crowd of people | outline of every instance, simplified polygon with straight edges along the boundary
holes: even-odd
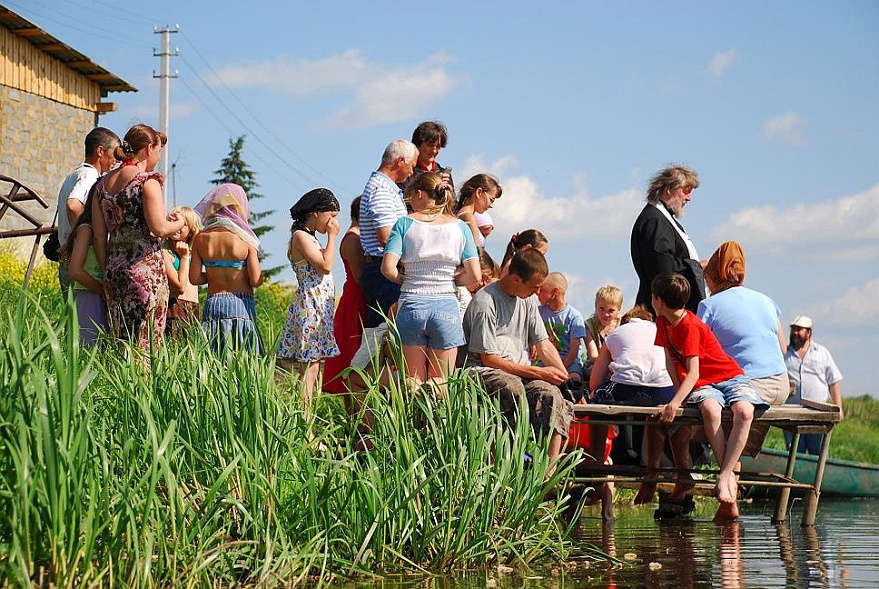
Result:
[[[567,302],[568,281],[561,272],[550,271],[546,257],[549,241],[539,229],[523,229],[510,238],[500,265],[484,249],[494,227],[489,211],[504,192],[497,177],[477,173],[455,189],[450,169],[436,162],[449,137],[441,122],[420,123],[409,139],[391,141],[351,209],[351,226],[340,239],[339,200],[326,188],[306,192],[290,209],[292,223],[287,255],[299,282],[275,353],[278,366],[299,373],[307,412],[318,389],[343,395],[350,415],[358,419],[362,435],[371,428],[361,395],[374,381],[388,386],[392,378],[414,394],[446,395],[448,378],[457,370],[481,383],[513,429],[525,404],[533,435],[546,440],[550,460],[562,453],[571,432],[574,403],[589,402],[657,407],[655,419],[666,426],[645,428],[643,452],[629,432],[619,432],[628,452],[655,471],[668,441],[676,468],[689,469],[693,437],[709,442],[720,469],[715,488],[718,521],[738,518],[736,472],[741,455],[759,453],[766,431],[750,426],[755,414],[772,405],[805,399],[842,404],[839,382],[842,378],[828,351],[811,340],[812,320],[801,315],[791,323],[790,346],[785,339],[779,307],[766,295],[745,287],[745,255],[737,242],[724,242],[707,261],[701,259],[680,221],[700,179],[685,166],[668,166],[651,179],[645,205],[631,231],[631,257],[640,283],[634,306],[624,314],[622,289],[608,284],[596,292],[594,313],[587,318]],[[214,349],[241,348],[263,355],[266,351],[255,322],[254,289],[262,285],[258,238],[250,226],[250,209],[244,188],[228,183],[215,186],[194,208],[180,207],[166,212],[162,176],[154,170],[168,137],[141,123],[120,138],[109,129],[95,128],[85,139],[85,161],[65,181],[59,195],[60,283],[64,292],[72,286],[83,345],[94,345],[103,331],[146,349],[200,322]],[[661,503],[657,513],[675,516],[692,509],[693,480],[683,479]],[[594,425],[589,434],[589,460],[608,461],[613,431]],[[705,427],[699,432],[672,425],[679,407],[699,406]],[[339,252],[346,278],[338,306],[332,272]],[[647,477],[634,501],[639,504],[653,502],[657,481]],[[599,485],[594,496],[605,503],[604,517],[610,517],[611,487]],[[816,452],[821,440],[802,436],[802,451]],[[730,429],[724,430],[720,411],[728,406],[734,418]],[[207,286],[207,299],[199,310],[199,285]],[[359,447],[369,449],[367,434]]]

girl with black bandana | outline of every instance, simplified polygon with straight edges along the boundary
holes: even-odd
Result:
[[[279,359],[296,361],[304,385],[302,390],[306,411],[309,418],[314,387],[320,371],[320,360],[338,355],[339,351],[333,332],[333,315],[335,303],[335,292],[332,271],[336,250],[336,240],[340,227],[337,217],[340,207],[333,193],[327,189],[319,188],[306,193],[290,210],[293,221],[287,255],[296,274],[298,287],[295,299],[291,303],[277,353]],[[326,247],[322,249],[315,233],[327,234]]]

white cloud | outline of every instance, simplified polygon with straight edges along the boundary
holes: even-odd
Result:
[[[704,73],[713,78],[718,79],[722,77],[725,72],[735,61],[737,57],[737,48],[732,48],[728,50],[716,53],[709,64],[703,71]]]
[[[419,62],[410,64],[392,64],[369,61],[356,50],[348,51],[316,60],[296,59],[283,56],[262,63],[237,65],[221,69],[218,74],[224,84],[234,87],[253,86],[264,87],[299,98],[338,92],[350,93],[350,102],[328,117],[328,123],[333,126],[346,127],[367,127],[407,120],[417,116],[448,94],[460,83],[460,79],[449,73],[448,67],[455,59],[441,51]]]
[[[836,299],[816,307],[816,315],[823,317],[823,321],[830,325],[850,327],[855,326],[862,327],[872,324],[879,324],[879,277],[870,280],[862,286],[852,287]]]
[[[539,228],[553,241],[571,241],[607,238],[618,239],[620,235],[629,235],[633,220],[644,203],[643,194],[632,188],[613,194],[594,198],[583,188],[569,196],[546,196],[536,182],[526,175],[513,175],[518,165],[516,158],[509,155],[487,163],[480,154],[467,159],[461,173],[455,175],[457,182],[462,183],[473,174],[480,172],[488,172],[498,177],[503,188],[503,196],[495,204],[491,212],[498,235],[507,235],[529,227]]]
[[[762,127],[762,132],[763,136],[769,139],[778,140],[786,143],[795,144],[803,143],[802,131],[806,122],[794,111],[790,111],[784,114],[765,121]]]
[[[874,244],[879,237],[879,187],[878,183],[864,192],[813,205],[798,205],[784,210],[770,205],[741,210],[719,225],[712,233],[713,238],[718,241],[734,236],[751,247],[768,251],[777,251],[780,245],[789,252],[800,246],[816,247],[825,250],[828,246],[850,250],[862,260],[874,256],[877,251]]]

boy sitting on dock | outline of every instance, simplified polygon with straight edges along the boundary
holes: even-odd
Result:
[[[673,399],[654,415],[662,423],[672,423],[680,406],[685,402],[699,407],[702,416],[704,430],[720,468],[714,493],[721,503],[715,515],[715,521],[738,519],[737,493],[738,487],[734,469],[739,460],[746,442],[755,410],[762,411],[768,408],[736,362],[726,354],[707,325],[685,307],[690,295],[690,287],[686,278],[679,274],[664,273],[655,277],[651,283],[652,303],[657,315],[656,345],[665,348],[667,369],[676,389]],[[727,406],[731,408],[733,416],[733,427],[727,439],[721,426],[721,410]],[[669,500],[681,501],[694,483],[678,483]],[[676,464],[676,468],[689,468],[689,464]]]
[[[584,319],[579,311],[566,302],[565,297],[569,282],[561,272],[550,272],[536,294],[540,303],[539,312],[551,341],[556,347],[568,374],[568,380],[560,386],[563,396],[575,403],[581,402],[583,395],[583,366],[580,356],[580,348],[586,337],[586,329]]]

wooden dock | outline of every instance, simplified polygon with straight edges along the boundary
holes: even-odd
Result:
[[[804,401],[802,405],[787,405],[773,406],[754,418],[753,424],[764,424],[791,432],[793,436],[792,450],[788,454],[785,473],[774,473],[752,480],[739,480],[740,485],[779,488],[772,523],[779,523],[785,521],[791,489],[805,490],[804,510],[801,522],[802,526],[814,526],[833,428],[840,420],[839,406]],[[591,423],[614,425],[643,425],[647,427],[661,427],[665,426],[652,418],[659,408],[593,404],[579,404],[574,406],[575,416],[579,418],[587,417]],[[647,474],[655,474],[664,482],[674,482],[683,471],[665,468],[651,471],[643,467],[616,465],[583,464],[579,471],[585,476],[578,476],[578,481],[592,483],[612,481],[618,484],[640,483]],[[805,433],[819,433],[825,435],[816,466],[814,478],[811,484],[800,483],[792,478],[797,456],[796,450],[800,435]],[[702,426],[701,414],[697,407],[681,407],[672,425]],[[696,481],[697,489],[714,485],[713,481]],[[723,422],[731,422],[732,416],[730,409],[724,409]],[[717,471],[700,470],[691,471],[700,474],[716,474]]]

